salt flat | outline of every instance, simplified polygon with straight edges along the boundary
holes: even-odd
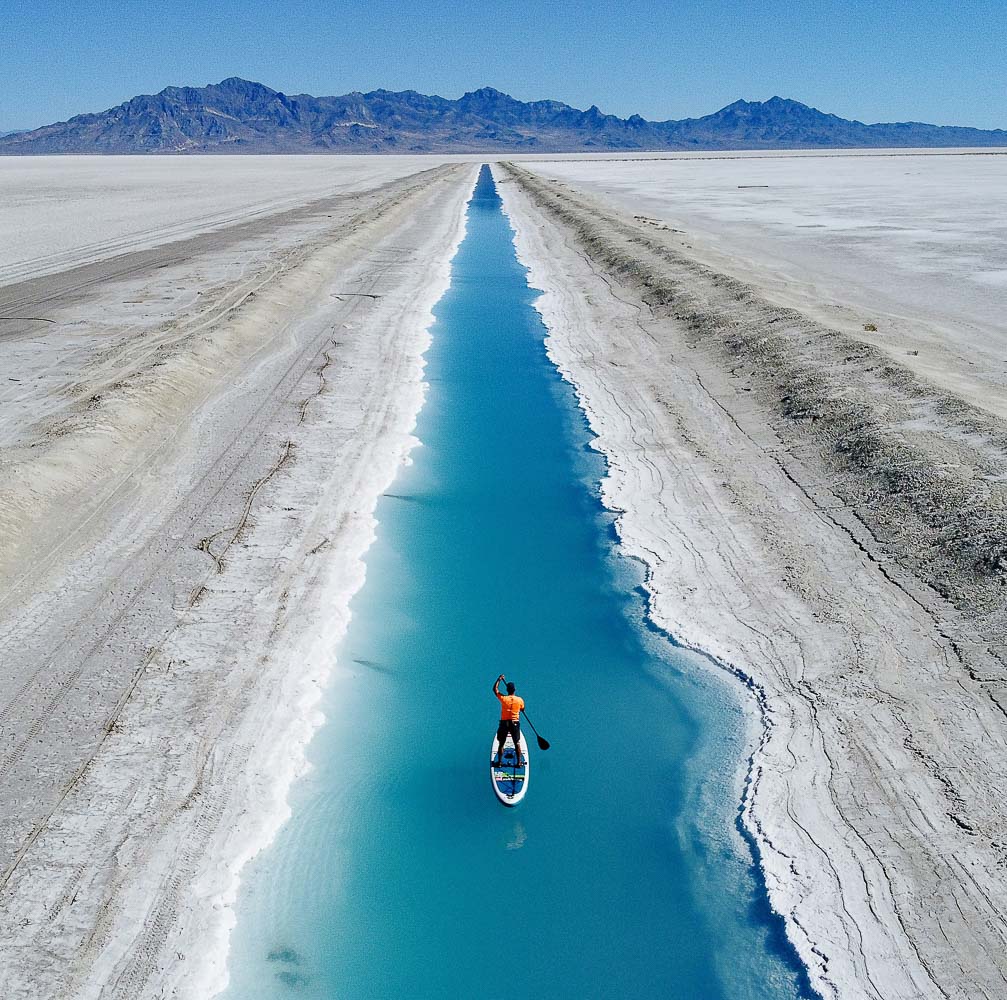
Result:
[[[27,258],[41,246],[5,233],[9,283],[0,282],[0,772],[0,917],[4,947],[0,991],[4,997],[207,997],[220,985],[240,865],[283,821],[288,784],[303,765],[303,747],[320,720],[314,705],[363,573],[362,556],[372,537],[374,505],[413,445],[411,433],[423,396],[422,363],[432,307],[445,288],[475,171],[429,158],[406,164],[360,157],[345,167],[290,157],[231,162],[62,160],[3,163],[18,175],[52,172],[49,208],[65,201],[65,228],[42,261]],[[31,220],[10,189],[0,188],[0,203]],[[207,222],[205,211],[222,203],[227,209]]]
[[[799,153],[698,154],[637,159],[569,158],[528,162],[538,172],[599,195],[630,212],[682,231],[679,242],[691,255],[757,286],[770,299],[792,306],[885,349],[911,369],[948,386],[975,404],[1007,415],[1007,155],[988,152],[847,151],[842,153],[803,152]]]
[[[423,169],[434,161],[426,156],[193,156],[189,157],[55,156],[47,157],[0,157],[0,284],[164,242],[297,206],[316,199],[372,188]]]
[[[530,161],[503,167],[501,190],[547,326],[551,356],[574,385],[610,467],[602,495],[614,511],[623,545],[647,565],[652,616],[682,643],[705,651],[744,678],[764,733],[751,759],[742,818],[757,850],[769,894],[822,997],[891,1000],[1000,998],[1007,980],[1003,943],[1007,938],[1007,813],[1000,790],[1007,765],[1007,482],[1007,427],[997,408],[979,405],[993,373],[973,377],[983,343],[963,336],[941,342],[958,366],[954,380],[938,367],[931,379],[891,342],[868,343],[864,314],[839,296],[853,294],[829,272],[836,223],[803,236],[791,217],[782,226],[784,244],[806,247],[809,260],[791,289],[771,266],[777,233],[768,210],[745,233],[767,245],[767,265],[712,251],[655,202],[643,205],[635,179],[628,194],[602,191],[597,174],[616,189],[627,171],[671,171],[676,164]],[[728,164],[727,215],[737,220],[755,158]],[[884,208],[876,190],[859,200],[851,180],[844,196],[848,216],[861,201],[874,219]],[[856,170],[869,193],[872,157],[848,157],[834,171]],[[884,230],[859,244],[847,231],[842,244],[873,249],[892,245]],[[864,265],[864,281],[883,291],[887,274]],[[703,178],[694,176],[694,212],[704,213]],[[835,299],[807,297],[814,282],[835,290]],[[773,156],[764,176],[798,169]],[[931,233],[930,207],[921,196],[919,228]],[[899,232],[910,228],[913,198],[905,197]],[[913,323],[928,324],[927,304],[916,303]],[[804,155],[800,167],[813,170],[822,160]],[[708,165],[691,158],[683,170],[706,170]]]
[[[284,817],[286,789],[317,720],[314,706],[373,532],[373,504],[411,448],[430,309],[444,288],[475,170],[426,158],[271,158],[0,161],[5,226],[0,263],[0,734],[0,921],[6,929],[0,983],[4,996],[203,997],[219,986],[238,869]],[[1007,816],[999,789],[1007,766],[1004,572],[1007,566],[1002,296],[1003,157],[809,155],[532,161],[500,180],[557,360],[574,385],[611,468],[604,487],[626,547],[646,563],[655,621],[744,676],[763,728],[748,775],[743,819],[757,846],[770,894],[822,995],[882,1000],[1003,995]]]

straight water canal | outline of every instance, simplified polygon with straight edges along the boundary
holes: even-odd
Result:
[[[545,355],[544,332],[489,170],[484,166],[468,211],[468,231],[453,264],[451,287],[438,306],[427,370],[430,387],[416,433],[423,443],[378,509],[379,531],[339,658],[355,672],[336,681],[323,706],[328,720],[309,748],[313,768],[292,793],[293,816],[274,843],[244,873],[231,949],[228,1000],[335,998],[675,998],[771,1000],[809,996],[804,978],[768,906],[747,846],[738,832],[739,764],[748,752],[745,721],[735,683],[646,628],[638,567],[617,554],[610,518],[597,499],[604,468],[572,392]],[[499,714],[491,683],[501,671],[516,682],[535,724],[553,745],[547,753],[533,748],[528,798],[511,811],[494,800],[488,773],[488,747]]]

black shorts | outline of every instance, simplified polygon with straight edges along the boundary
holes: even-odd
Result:
[[[518,747],[520,742],[520,720],[501,720],[498,727],[497,735],[498,741],[505,741],[508,734],[512,734],[515,747]]]

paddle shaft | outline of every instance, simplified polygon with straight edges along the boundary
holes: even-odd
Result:
[[[521,713],[529,724],[536,736],[540,749],[547,750],[550,748],[550,743],[541,736],[532,722],[523,709],[522,708]]]

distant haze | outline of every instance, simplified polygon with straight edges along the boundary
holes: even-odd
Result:
[[[1007,131],[910,123],[866,124],[837,117],[793,100],[776,97],[764,102],[737,101],[709,116],[653,123],[635,114],[626,119],[602,113],[595,105],[583,111],[554,100],[522,102],[488,86],[453,100],[407,91],[356,92],[336,97],[289,96],[258,83],[232,77],[207,87],[169,87],[154,95],[141,95],[101,113],[77,115],[66,122],[0,137],[0,154],[303,153],[531,152],[924,147],[1007,147]]]

